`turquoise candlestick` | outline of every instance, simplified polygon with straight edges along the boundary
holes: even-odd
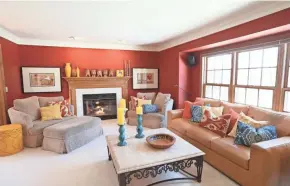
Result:
[[[138,114],[137,117],[138,124],[137,127],[137,133],[135,137],[138,138],[143,138],[145,135],[143,133],[142,119],[142,115]]]
[[[127,142],[125,140],[125,126],[123,125],[119,125],[119,141],[118,146],[126,146],[127,144]]]

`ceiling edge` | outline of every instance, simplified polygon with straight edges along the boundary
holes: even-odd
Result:
[[[181,36],[159,44],[154,45],[156,46],[157,51],[162,51],[172,47],[198,39],[204,37],[208,35],[213,34],[232,27],[251,21],[265,16],[282,10],[290,7],[290,2],[272,1],[274,2],[270,2],[264,3],[258,2],[257,5],[259,5],[257,9],[252,8],[251,11],[248,10],[239,16],[232,16],[223,23],[221,25],[220,23],[214,24],[210,24],[202,28],[197,31],[196,30],[185,34],[182,34]]]

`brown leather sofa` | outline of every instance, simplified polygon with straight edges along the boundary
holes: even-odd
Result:
[[[168,111],[168,128],[175,133],[192,144],[206,153],[204,160],[220,171],[240,184],[246,186],[290,186],[290,115],[287,114],[244,105],[240,105],[218,101],[219,100],[204,99],[205,104],[211,104],[211,106],[224,106],[224,113],[227,113],[231,108],[237,112],[244,111],[248,115],[257,120],[269,121],[270,122],[277,127],[278,138],[273,140],[253,144],[250,148],[243,146],[234,144],[234,138],[230,137],[223,138],[218,135],[187,120],[182,118],[183,109]]]

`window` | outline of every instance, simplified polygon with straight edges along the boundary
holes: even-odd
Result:
[[[205,97],[209,98],[218,99],[225,101],[228,101],[229,97],[229,88],[231,80],[232,62],[232,54],[223,54],[225,55],[220,55],[207,57],[206,66],[206,82],[204,86],[205,92]]]
[[[278,58],[278,47],[272,47],[270,48],[265,48],[256,50],[252,50],[241,52],[237,52],[237,78],[235,92],[235,98],[234,102],[239,103],[262,107],[271,109],[273,106],[273,92],[276,86],[276,77]]]
[[[209,98],[217,99],[234,103],[244,104],[282,111],[290,112],[290,44],[288,44],[288,52],[287,49],[287,44],[280,44],[255,48],[249,48],[245,50],[237,50],[227,53],[211,56],[204,56],[203,59],[204,71],[203,96]],[[286,54],[286,61],[284,58],[282,54]]]

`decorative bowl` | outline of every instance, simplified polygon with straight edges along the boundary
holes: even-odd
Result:
[[[146,138],[147,143],[151,145],[152,147],[160,149],[165,149],[170,147],[174,144],[176,140],[175,137],[168,134],[153,134],[155,135],[151,135]]]

